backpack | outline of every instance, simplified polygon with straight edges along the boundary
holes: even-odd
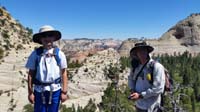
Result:
[[[49,85],[53,83],[57,84],[61,82],[61,78],[58,78],[53,81],[55,82],[49,83],[43,83],[36,79],[37,67],[38,67],[41,60],[41,58],[44,54],[43,53],[44,48],[42,46],[38,48],[36,48],[36,52],[37,58],[36,59],[35,66],[36,70],[34,71],[36,71],[32,79],[33,84],[40,85],[45,85],[43,86]],[[54,46],[53,49],[53,57],[54,57],[56,61],[58,66],[60,67],[61,65],[61,60],[59,56],[59,53],[60,49],[58,47]]]
[[[167,92],[168,92],[172,91],[173,85],[173,81],[167,69],[165,68],[164,67],[165,77],[165,82],[164,93]],[[150,73],[152,81],[151,79],[150,82],[152,85],[153,83],[153,74],[154,66],[157,61],[152,61],[150,64],[150,69],[151,73]]]
[[[164,69],[165,75],[165,84],[164,91],[161,95],[161,105],[159,106],[162,106],[158,108],[159,112],[162,112],[163,108],[162,108],[164,105],[164,98],[165,92],[171,92],[173,88],[173,82],[172,78],[171,78],[169,73],[167,69],[166,68]],[[157,61],[154,61],[150,62],[149,71],[150,69],[150,79],[152,79],[148,81],[150,82],[148,83],[153,84],[153,72],[155,63],[159,62]],[[148,62],[148,60],[143,66],[141,69],[137,74],[135,78],[135,84],[136,86],[136,82],[138,78],[140,73],[141,73],[143,69],[146,65]]]
[[[53,55],[56,61],[58,66],[60,66],[61,62],[61,59],[59,57],[59,53],[60,49],[56,46],[52,47],[54,48],[53,51]],[[36,48],[37,59],[36,62],[36,67],[37,67],[40,61],[41,57],[43,54],[43,47],[42,46],[38,48]]]
[[[165,68],[164,67],[165,78],[165,82],[164,91],[161,95],[161,104],[159,108],[158,107],[159,112],[162,112],[163,111],[164,103],[164,97],[166,92],[171,92],[173,88],[173,81],[167,69]],[[157,61],[153,61],[150,63],[150,67],[151,73],[150,72],[151,77],[152,81],[151,79],[150,83],[153,84],[153,74],[154,66]]]

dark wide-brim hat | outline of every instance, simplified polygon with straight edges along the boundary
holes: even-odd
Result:
[[[136,51],[138,48],[142,49],[140,48],[145,49],[147,49],[148,53],[150,53],[155,49],[151,46],[146,44],[148,43],[145,42],[140,42],[136,43],[134,47],[130,50],[130,55],[133,55],[131,54],[136,55]]]
[[[39,29],[39,33],[34,34],[33,37],[33,42],[37,43],[42,44],[41,42],[41,38],[45,38],[46,35],[52,35],[48,37],[53,37],[54,39],[54,41],[56,41],[60,39],[61,39],[61,32],[57,30],[55,30],[52,26],[46,25],[44,26],[43,26]]]

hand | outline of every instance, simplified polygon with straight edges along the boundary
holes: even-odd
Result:
[[[130,96],[131,98],[129,99],[135,100],[139,99],[140,94],[136,92],[132,93]]]
[[[30,103],[34,104],[35,102],[35,97],[33,93],[31,93],[28,95],[28,99]]]
[[[61,102],[64,102],[68,99],[68,95],[66,94],[61,93]]]

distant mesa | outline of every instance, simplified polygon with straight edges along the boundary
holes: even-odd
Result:
[[[106,50],[104,49],[112,48],[117,50],[121,44],[121,41],[117,40],[109,39],[92,39],[82,38],[78,38],[80,39],[68,40],[62,40],[62,42],[60,42],[65,44],[60,46],[63,46],[62,49],[65,53],[71,60],[71,61],[75,61],[78,60],[80,62],[84,60],[88,55],[94,54],[99,51]]]

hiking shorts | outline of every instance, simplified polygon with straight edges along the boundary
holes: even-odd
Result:
[[[60,98],[61,93],[61,89],[58,90],[52,93],[52,97],[51,104],[49,104],[50,92],[48,91],[43,92],[43,96],[45,97],[45,104],[43,104],[42,95],[42,93],[40,92],[34,91],[35,98],[34,111],[35,112],[58,112],[59,108]]]

